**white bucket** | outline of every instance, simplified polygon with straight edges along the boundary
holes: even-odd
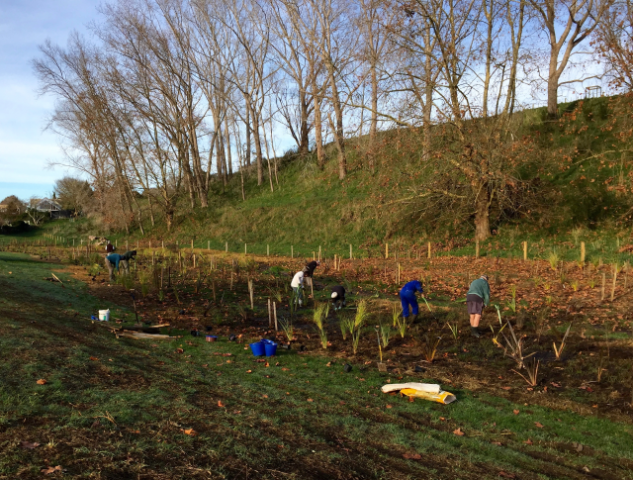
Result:
[[[99,321],[109,321],[110,312],[109,308],[108,310],[99,310],[99,317],[98,315]]]

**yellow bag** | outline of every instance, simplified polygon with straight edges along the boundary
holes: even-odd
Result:
[[[407,388],[400,390],[400,393],[410,397],[419,398],[443,404],[449,404],[455,401],[456,397],[452,393],[444,391],[439,391],[439,393],[435,393],[418,390],[411,388]]]

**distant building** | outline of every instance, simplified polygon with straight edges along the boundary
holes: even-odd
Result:
[[[63,218],[70,218],[72,213],[68,210],[64,210],[60,204],[53,200],[46,198],[41,199],[31,199],[29,202],[29,207],[40,212],[46,213],[50,213],[50,218],[54,219]]]
[[[31,208],[33,208],[38,211],[43,212],[49,212],[49,213],[62,211],[62,206],[55,201],[47,198],[41,199],[31,199],[29,203]]]

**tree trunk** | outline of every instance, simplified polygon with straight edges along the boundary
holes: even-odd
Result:
[[[261,186],[263,183],[263,156],[259,131],[259,120],[258,115],[254,112],[252,112],[253,116],[253,131],[253,135],[255,143],[256,155],[257,172],[258,186]]]
[[[547,107],[548,117],[552,119],[558,118],[558,105],[557,101],[558,97],[558,86],[559,78],[556,74],[556,66],[554,66],[554,72],[550,72],[548,77],[547,94]],[[550,62],[551,67],[552,62]]]
[[[317,165],[320,170],[324,170],[324,154],[322,140],[322,124],[321,101],[320,93],[317,87],[316,80],[313,73],[312,85],[314,108],[314,123],[315,139],[317,158]]]
[[[343,122],[343,109],[341,104],[334,74],[334,66],[330,64],[330,83],[332,99],[332,105],[334,109],[336,124],[332,126],[338,153],[339,180],[345,180],[347,171],[346,164],[345,146]]]
[[[309,128],[308,121],[309,123],[308,112],[309,104],[305,90],[302,87],[300,94],[300,98],[301,120],[299,136],[300,140],[299,145],[299,153],[302,157],[307,155],[309,151]]]
[[[375,158],[376,140],[378,117],[378,82],[375,62],[372,62],[371,71],[371,106],[372,110],[371,115],[371,121],[369,135],[369,167],[373,173],[375,170]]]
[[[481,187],[476,200],[475,223],[475,240],[481,241],[487,239],[491,234],[490,229],[489,210],[490,200],[488,187],[485,183]]]
[[[245,166],[251,166],[251,148],[252,150],[251,141],[251,129],[250,114],[250,110],[247,106],[246,113],[246,129],[245,133],[246,137]]]

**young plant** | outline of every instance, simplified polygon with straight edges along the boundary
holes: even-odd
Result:
[[[286,336],[289,343],[291,342],[294,337],[294,328],[291,319],[287,320],[283,317],[282,317],[279,322],[283,331]]]
[[[571,282],[571,286],[574,292],[576,292],[578,290],[579,284],[578,280],[574,280]]]
[[[431,363],[434,359],[437,352],[438,347],[441,340],[441,336],[440,338],[439,335],[435,341],[430,341],[428,334],[425,334],[425,342],[423,346],[423,354],[427,362]]]
[[[362,330],[362,326],[360,327],[354,327],[350,333],[351,333],[353,351],[354,355],[356,355],[360,338],[360,337]]]
[[[557,251],[555,250],[551,250],[547,258],[548,261],[552,270],[557,270],[560,261],[560,257]]]
[[[496,310],[498,316],[498,320],[500,325],[504,325],[503,324],[501,316],[501,312],[500,309],[498,305],[494,304],[494,306]]]
[[[572,324],[570,323],[559,347],[557,347],[556,342],[553,342],[553,346],[555,354],[557,360],[561,360],[561,356],[566,345],[566,340],[569,334]]]
[[[383,348],[387,348],[388,345],[390,340],[391,332],[391,326],[389,325],[383,325],[381,324],[379,328],[380,330],[380,337],[381,343]]]
[[[401,311],[401,306],[396,303],[394,303],[392,307],[392,313],[391,311],[392,319],[392,325],[395,329],[399,324],[399,322]]]
[[[512,300],[506,303],[507,306],[515,315],[517,310],[516,293],[516,286],[513,285],[510,290],[511,290]]]
[[[515,360],[519,369],[523,368],[525,359],[529,358],[537,352],[528,355],[524,355],[523,350],[523,337],[517,339],[511,324],[508,320],[507,325],[511,335],[508,339],[505,334],[502,334],[506,342],[507,348],[504,348],[504,354]]]
[[[324,322],[329,314],[329,303],[322,303],[317,305],[313,314],[313,320],[317,327],[319,331],[319,335],[321,340],[322,348],[325,349],[327,348],[327,334],[324,328]]]
[[[458,335],[458,324],[456,323],[453,325],[448,322],[446,324],[448,327],[455,341],[457,341]],[[494,334],[494,329],[493,332]]]
[[[368,301],[363,299],[359,302],[357,306],[357,311],[354,320],[354,324],[355,328],[359,328],[363,326],[367,319],[369,315],[368,308]]]
[[[499,337],[506,326],[507,325],[503,325],[496,333],[494,329],[491,325],[490,328],[491,329],[493,336],[492,341],[494,345],[500,348],[503,348],[499,341]]]
[[[526,363],[525,366],[527,376],[525,376],[516,370],[512,369],[512,371],[520,376],[527,382],[530,387],[534,387],[538,385],[538,372],[540,361],[533,359],[530,363]]]
[[[344,315],[340,320],[340,327],[343,338],[343,340],[347,340],[347,335],[348,333],[352,333],[354,329],[354,318],[350,315]]]

